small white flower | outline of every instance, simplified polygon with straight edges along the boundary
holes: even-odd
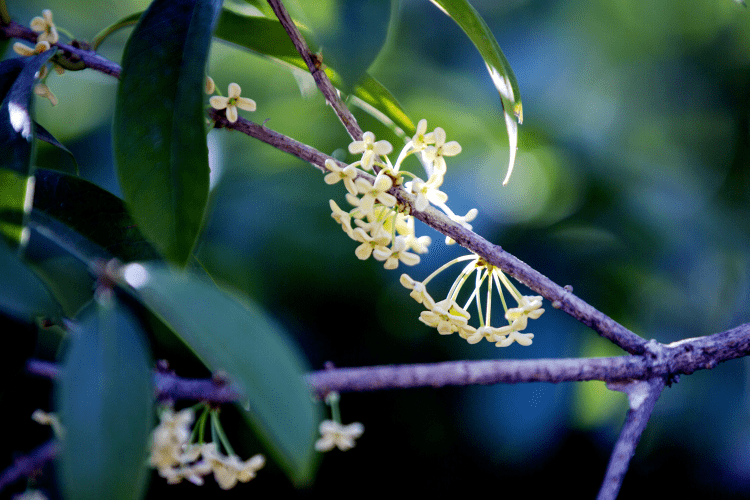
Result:
[[[387,207],[394,207],[398,201],[394,196],[387,192],[393,186],[393,180],[387,175],[378,175],[375,179],[374,184],[370,184],[370,182],[363,178],[358,178],[355,182],[359,193],[363,195],[359,202],[359,208],[364,215],[369,214],[372,210],[376,201]]]
[[[458,142],[452,141],[445,143],[446,136],[445,132],[442,128],[438,127],[434,130],[435,146],[428,146],[424,151],[423,155],[426,160],[432,163],[433,172],[438,172],[443,174],[447,171],[447,167],[444,156],[455,156],[461,152],[461,147]]]
[[[211,97],[209,101],[211,106],[215,109],[220,110],[226,108],[226,116],[228,121],[232,123],[236,122],[238,118],[237,108],[249,111],[256,111],[256,103],[251,99],[240,96],[241,88],[237,83],[230,83],[228,90],[228,97],[216,96]]]
[[[361,165],[364,170],[371,170],[375,161],[378,156],[390,154],[393,149],[391,144],[385,140],[375,142],[375,135],[369,131],[364,133],[362,141],[355,141],[349,144],[348,149],[351,154],[357,154],[362,153]]]
[[[53,21],[51,10],[46,9],[42,11],[43,17],[34,17],[31,21],[30,26],[33,31],[40,33],[37,38],[37,42],[45,41],[50,44],[54,44],[58,42],[59,38],[58,32]]]
[[[389,270],[398,268],[399,261],[406,265],[413,266],[420,262],[421,258],[417,255],[408,251],[409,249],[403,236],[398,236],[391,247],[379,247],[374,249],[372,253],[374,258],[380,261],[384,261],[384,268]]]
[[[235,486],[238,482],[247,482],[256,477],[256,473],[265,465],[265,456],[258,454],[243,462],[237,455],[226,456],[222,455],[216,448],[216,443],[208,443],[203,448],[203,455],[207,462],[209,462],[214,474],[214,478],[222,489],[227,490]]]
[[[326,452],[331,450],[336,446],[342,451],[347,451],[355,446],[355,439],[359,438],[364,432],[364,427],[359,421],[345,426],[339,423],[329,420],[324,420],[318,427],[322,437],[315,443],[315,449],[320,452]]]
[[[355,196],[359,193],[358,192],[355,182],[357,171],[353,165],[349,165],[342,169],[338,166],[336,162],[330,159],[325,159],[325,166],[330,172],[323,177],[326,184],[332,185],[343,180],[346,188],[348,192]]]

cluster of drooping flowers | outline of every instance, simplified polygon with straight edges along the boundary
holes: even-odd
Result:
[[[52,13],[49,9],[45,9],[41,17],[38,16],[33,18],[30,24],[32,30],[39,33],[36,44],[33,48],[29,47],[23,43],[17,42],[13,45],[13,49],[17,54],[27,57],[40,54],[50,49],[52,45],[57,43],[59,39],[58,29],[53,21]],[[34,87],[34,93],[49,100],[53,106],[57,105],[58,101],[47,85],[46,81],[49,74],[48,66],[46,65],[39,70],[37,77],[40,81]],[[59,74],[63,74],[64,70],[60,65],[53,64],[55,71]]]
[[[520,332],[526,328],[529,319],[538,319],[544,311],[541,296],[523,296],[500,269],[488,263],[474,253],[457,258],[440,267],[422,282],[416,281],[406,274],[402,274],[400,281],[403,286],[411,290],[410,296],[427,309],[421,313],[419,320],[427,325],[436,328],[441,335],[449,335],[456,332],[470,344],[479,343],[483,338],[499,347],[506,347],[515,342],[524,346],[531,345],[534,334]],[[446,298],[437,303],[427,291],[426,285],[436,276],[455,263],[469,261],[454,282]],[[508,324],[500,327],[491,326],[493,283],[502,303]],[[473,290],[462,307],[458,305],[457,300],[462,288],[472,274],[475,274]],[[469,324],[471,316],[469,312],[472,302],[475,302],[479,325],[475,327]],[[518,304],[516,308],[508,308],[503,291],[504,287]],[[486,285],[486,295],[484,311],[482,304],[482,285]]]
[[[383,262],[386,269],[397,269],[399,262],[412,267],[420,262],[419,254],[427,253],[432,238],[425,236],[417,237],[414,228],[414,217],[399,208],[396,197],[389,193],[392,187],[404,184],[404,188],[416,196],[415,210],[423,211],[431,204],[441,209],[453,220],[471,230],[469,222],[476,217],[477,211],[473,208],[465,217],[457,216],[446,206],[447,195],[439,189],[443,182],[446,171],[445,157],[456,156],[462,149],[456,141],[446,142],[445,131],[439,127],[427,134],[427,120],[420,120],[413,138],[406,143],[394,164],[387,156],[394,150],[387,140],[376,141],[373,132],[364,132],[362,140],[353,142],[348,146],[351,154],[362,154],[360,159],[342,168],[333,160],[326,160],[325,165],[329,172],[324,178],[326,184],[334,184],[342,180],[347,190],[346,200],[353,208],[347,212],[330,199],[332,215],[348,236],[360,244],[354,254],[363,261],[371,257]],[[410,172],[401,170],[402,163],[409,155],[416,155],[424,166],[428,180],[424,181]],[[357,167],[365,171],[374,170],[378,173],[372,182]],[[411,177],[410,181],[403,183],[404,176]]]
[[[203,477],[213,472],[214,478],[221,488],[227,490],[232,488],[239,482],[248,482],[256,476],[257,471],[265,465],[265,459],[263,455],[258,454],[243,462],[234,452],[225,435],[218,418],[218,411],[201,404],[203,410],[193,430],[191,428],[195,418],[195,409],[189,408],[176,412],[169,408],[164,408],[160,415],[160,423],[152,433],[151,448],[149,462],[168,483],[176,484],[185,479],[197,485],[204,485]],[[210,419],[211,433],[214,440],[210,442],[204,442],[205,427]],[[219,442],[229,455],[221,454]]]
[[[328,185],[343,181],[348,192],[345,199],[354,209],[345,212],[331,199],[332,216],[349,237],[360,243],[354,254],[363,261],[371,256],[383,262],[386,269],[396,269],[400,262],[412,266],[420,262],[419,254],[427,253],[431,240],[428,236],[416,237],[414,230],[414,217],[398,206],[397,200],[389,191],[394,186],[402,185],[405,174],[412,179],[404,184],[404,188],[415,196],[414,209],[424,211],[430,204],[438,207],[452,220],[469,230],[478,210],[472,209],[464,216],[458,216],[446,205],[447,195],[439,189],[443,183],[447,168],[445,158],[461,153],[461,146],[455,141],[447,142],[445,131],[439,127],[428,134],[426,120],[420,120],[414,137],[405,144],[394,165],[387,156],[393,149],[388,140],[375,141],[374,133],[366,132],[361,141],[354,141],[349,146],[350,153],[362,155],[360,160],[342,168],[334,160],[327,160],[325,164],[328,171],[324,179]],[[538,319],[543,312],[541,296],[523,296],[500,270],[475,254],[471,254],[453,260],[438,269],[423,282],[417,282],[404,273],[401,277],[401,283],[412,291],[411,296],[427,308],[419,317],[422,322],[437,329],[440,334],[447,335],[457,332],[472,345],[484,338],[500,347],[506,347],[515,342],[526,346],[532,343],[533,333],[522,333],[529,319]],[[454,283],[445,299],[436,303],[427,292],[425,285],[438,274],[455,263],[469,261]],[[493,283],[501,299],[508,324],[500,327],[491,326],[491,305]],[[400,169],[404,159],[413,154],[421,161],[427,175],[427,181]],[[456,301],[465,281],[476,271],[475,287],[463,308]],[[480,324],[476,327],[469,324],[470,314],[467,309],[475,301]],[[517,302],[517,307],[508,309],[503,292],[504,287]],[[374,170],[378,173],[372,182],[357,169]],[[480,292],[481,285],[486,285],[487,293],[484,314]],[[445,244],[455,243],[448,236]]]

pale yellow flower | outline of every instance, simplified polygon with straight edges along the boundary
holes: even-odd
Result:
[[[461,147],[458,142],[452,141],[445,143],[446,136],[445,132],[442,128],[437,127],[434,132],[435,141],[434,146],[427,146],[423,154],[424,158],[432,164],[434,172],[438,172],[445,174],[447,168],[444,156],[455,156],[461,152]]]
[[[238,482],[247,482],[256,477],[256,473],[265,465],[265,456],[258,454],[243,462],[237,455],[226,456],[222,455],[217,449],[215,443],[208,443],[203,448],[203,456],[210,464],[214,474],[214,478],[222,489],[227,490],[235,486]]]
[[[214,93],[215,91],[215,83],[213,79],[209,76],[207,74],[205,81],[204,89],[205,93],[209,95]]]
[[[363,178],[358,178],[355,183],[359,193],[363,195],[359,202],[358,208],[365,214],[371,213],[376,201],[387,207],[394,207],[398,201],[394,196],[387,192],[393,186],[393,180],[387,175],[378,175],[375,179],[374,184]]]
[[[393,149],[391,144],[387,140],[376,141],[373,132],[364,132],[362,141],[355,141],[349,144],[348,149],[351,154],[355,154],[362,153],[361,165],[364,170],[371,170],[375,161],[378,156],[390,154]]]
[[[403,286],[411,291],[410,295],[417,303],[424,304],[427,309],[430,310],[435,306],[435,301],[428,293],[424,284],[413,279],[406,274],[402,274],[400,278],[400,282]]]
[[[431,327],[436,328],[441,335],[449,335],[463,327],[466,327],[470,316],[468,312],[461,308],[453,300],[445,299],[442,301],[438,302],[428,311],[423,311],[420,315],[419,320]]]
[[[37,55],[51,49],[50,43],[46,41],[38,41],[33,49],[24,44],[20,42],[16,42],[13,46],[13,50],[18,54],[25,57]]]
[[[324,183],[331,185],[343,180],[345,186],[348,192],[356,196],[358,192],[355,182],[357,171],[353,165],[349,165],[342,169],[338,166],[336,162],[330,159],[325,159],[325,166],[330,172],[324,176]]]
[[[209,101],[211,106],[215,109],[220,110],[226,108],[226,116],[228,121],[232,123],[236,122],[238,118],[237,108],[249,111],[256,111],[256,103],[251,99],[240,96],[241,88],[237,83],[230,83],[228,90],[228,97],[216,96],[211,97]]]
[[[33,93],[39,96],[47,99],[51,102],[52,106],[55,106],[59,103],[56,97],[51,91],[47,85],[42,83],[38,83],[34,86]]]
[[[390,270],[398,268],[399,261],[407,265],[412,266],[418,264],[421,260],[419,256],[408,251],[409,249],[403,236],[397,236],[391,247],[378,247],[373,250],[373,257],[379,261],[384,261],[384,268]]]
[[[325,420],[319,425],[319,430],[322,436],[315,444],[315,449],[320,452],[326,452],[331,450],[336,446],[342,451],[347,451],[355,446],[355,439],[359,438],[364,432],[364,427],[359,421],[345,426],[339,423],[329,420]]]
[[[48,8],[42,11],[42,17],[34,17],[30,24],[31,29],[36,32],[40,33],[37,38],[37,42],[45,41],[51,44],[56,44],[59,40],[58,32],[54,24],[51,11]]]

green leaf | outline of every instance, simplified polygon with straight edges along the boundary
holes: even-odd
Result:
[[[205,114],[203,110],[205,69],[214,24],[220,9],[220,0],[155,0],[141,18],[126,46],[123,57],[121,80],[118,89],[113,132],[115,160],[121,187],[130,212],[144,234],[172,262],[182,266],[187,262],[203,222],[209,187],[208,154],[204,129]]]
[[[355,85],[377,57],[385,43],[391,18],[392,0],[317,0],[313,2],[303,2],[299,4],[305,15],[303,21],[309,24],[314,38],[322,50],[324,63],[335,68],[341,79],[342,90],[350,94]]]
[[[243,15],[224,8],[220,17],[214,35],[218,38],[240,46],[289,66],[308,71],[306,64],[294,47],[285,30],[277,20]],[[415,126],[396,99],[386,88],[366,72],[361,77],[352,94],[354,98],[353,102],[382,122],[402,138],[405,134],[411,137],[415,132]],[[333,84],[339,88],[343,86],[342,77],[328,65],[325,71]],[[311,33],[305,27],[297,26],[308,41],[312,39]],[[315,46],[310,46],[311,50],[316,51]]]
[[[303,381],[304,365],[296,347],[279,326],[264,314],[257,306],[228,294],[188,273],[180,273],[155,265],[134,264],[124,267],[124,278],[136,290],[138,299],[189,345],[210,369],[225,372],[243,390],[249,404],[249,411],[243,411],[244,416],[254,428],[270,452],[295,481],[304,483],[309,480],[312,471],[313,443],[316,431],[316,416],[310,393]]]
[[[152,245],[144,239],[137,226],[127,211],[122,200],[92,183],[77,177],[50,170],[36,169],[35,177],[34,209],[56,219],[101,247],[113,256],[123,261],[159,259],[159,255]]]
[[[11,59],[0,62],[0,97],[3,101],[0,105],[0,149],[3,153],[0,157],[0,169],[7,169],[15,171],[28,176],[30,169],[34,143],[34,129],[32,115],[33,89],[36,82],[36,74],[55,52],[54,48],[38,55],[29,57]]]
[[[507,184],[513,169],[517,150],[518,124],[522,122],[523,116],[520,92],[516,78],[497,41],[486,23],[467,0],[429,0],[458,24],[474,44],[484,60],[493,82],[499,93],[504,111],[504,117],[509,138],[510,160],[508,170],[502,185]]]
[[[416,133],[416,127],[406,114],[394,96],[376,79],[366,73],[360,80],[351,97],[353,102],[376,118],[389,128],[397,135],[403,139],[408,140]]]
[[[0,169],[0,233],[10,244],[17,244],[21,242],[23,233],[26,199],[33,196],[33,182],[24,174],[11,170],[6,170]]]
[[[96,304],[86,310],[73,330],[71,344],[65,360],[63,374],[57,388],[56,400],[66,434],[58,470],[65,498],[79,500],[92,499],[133,500],[141,498],[144,493],[148,476],[147,455],[148,442],[153,422],[153,392],[151,368],[152,364],[145,342],[144,333],[138,321],[127,308],[116,298],[110,289],[100,294]]]
[[[39,279],[18,257],[14,251],[4,244],[0,242],[0,291],[0,312],[22,322],[31,323],[38,317],[56,319],[60,314],[60,306],[52,297],[47,289]]]
[[[44,141],[69,155],[73,163],[74,169],[71,173],[78,174],[79,172],[79,168],[77,162],[73,153],[57,140],[54,136],[38,123],[34,122],[34,127],[36,139]],[[58,168],[57,170],[68,172],[67,169]]]

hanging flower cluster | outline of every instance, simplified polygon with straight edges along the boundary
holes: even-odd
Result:
[[[239,482],[247,482],[255,477],[258,470],[265,466],[265,458],[260,453],[243,462],[233,451],[224,433],[218,418],[218,410],[212,410],[205,406],[192,432],[191,427],[195,418],[194,408],[189,408],[176,412],[169,408],[164,409],[160,416],[160,423],[152,433],[151,450],[149,461],[151,466],[157,469],[160,476],[166,478],[168,483],[176,484],[185,479],[197,485],[204,485],[203,476],[213,473],[216,481],[223,490],[231,489]],[[212,442],[204,442],[204,432],[209,415],[211,422],[211,433],[214,439]],[[219,441],[228,454],[224,456],[219,449]]]
[[[402,274],[400,281],[403,286],[411,291],[410,296],[427,308],[421,314],[419,319],[428,326],[436,328],[441,335],[449,335],[456,332],[470,344],[475,344],[485,339],[499,347],[506,347],[515,342],[524,346],[532,345],[533,333],[520,333],[527,327],[528,319],[538,319],[544,311],[541,296],[525,296],[521,294],[500,269],[488,263],[474,253],[457,258],[443,265],[422,282],[416,281],[406,274]],[[469,261],[454,282],[446,298],[437,303],[426,290],[426,284],[443,271],[455,263]],[[493,327],[491,323],[493,284],[502,303],[508,324],[500,327]],[[475,274],[474,287],[468,299],[462,307],[458,305],[457,300],[462,288],[472,274]],[[471,317],[469,310],[472,303],[476,304],[479,326],[475,327],[469,324]],[[508,308],[502,288],[507,290],[517,303],[517,308]],[[482,304],[482,286],[486,285],[486,297],[484,311]]]
[[[440,190],[446,171],[445,156],[456,156],[462,149],[456,141],[446,142],[445,131],[439,127],[427,134],[427,120],[421,120],[414,136],[401,151],[394,165],[387,156],[394,150],[387,140],[376,141],[373,132],[364,132],[362,141],[354,141],[348,146],[351,154],[362,154],[359,160],[343,168],[332,160],[326,160],[325,165],[329,172],[323,179],[328,185],[343,181],[348,193],[345,199],[353,208],[348,211],[343,210],[331,199],[332,216],[348,236],[360,244],[354,254],[363,261],[371,257],[384,263],[385,269],[396,269],[400,263],[411,266],[420,263],[419,254],[427,253],[432,238],[425,236],[417,237],[414,230],[414,218],[399,207],[396,198],[388,192],[394,187],[403,184],[404,176],[408,176],[412,179],[404,184],[404,188],[417,196],[415,208],[421,212],[431,204],[440,208],[453,220],[471,230],[470,222],[478,212],[474,209],[462,217],[456,216],[445,204],[448,196]],[[402,163],[409,155],[417,155],[426,170],[428,180],[424,181],[412,173],[400,170]],[[378,172],[372,182],[359,174],[359,169]]]
[[[416,237],[414,229],[414,217],[404,211],[390,191],[393,186],[403,185],[405,189],[416,196],[414,208],[423,212],[430,204],[443,211],[450,219],[468,229],[472,228],[470,223],[477,215],[477,209],[472,209],[464,216],[458,216],[446,205],[447,195],[440,190],[447,170],[446,159],[461,153],[461,146],[455,141],[446,142],[446,133],[440,126],[428,133],[426,119],[418,123],[416,134],[406,144],[393,165],[387,155],[393,151],[391,144],[384,140],[376,141],[373,132],[364,132],[362,141],[354,141],[349,146],[350,153],[363,155],[358,161],[343,167],[333,160],[324,162],[328,172],[324,178],[328,185],[342,181],[347,190],[346,200],[353,208],[346,212],[330,199],[332,216],[348,236],[359,243],[354,254],[363,261],[371,257],[383,262],[386,269],[396,269],[400,263],[411,266],[420,263],[419,254],[427,253],[431,240],[428,236]],[[515,342],[527,346],[532,343],[533,333],[522,333],[529,319],[536,319],[545,311],[541,308],[542,296],[522,296],[501,270],[489,264],[474,253],[455,259],[437,270],[423,282],[417,282],[404,273],[400,282],[411,291],[411,296],[427,308],[418,319],[445,336],[456,332],[471,344],[477,343],[484,338],[500,347],[506,347]],[[426,284],[435,276],[454,263],[470,261],[458,277],[444,301],[435,302],[426,290]],[[500,327],[491,326],[491,304],[493,283],[501,299],[508,324]],[[416,155],[424,167],[427,177],[427,182],[409,172],[400,170],[402,163],[410,155]],[[473,272],[476,272],[475,287],[463,308],[455,302],[463,286]],[[470,315],[467,309],[475,301],[480,325],[469,325]],[[519,304],[514,308],[508,308],[503,293],[503,286]],[[487,286],[486,307],[483,315],[480,293],[482,285]],[[373,182],[361,174],[359,169],[378,172]],[[450,238],[446,237],[446,244],[456,243]],[[404,176],[408,176],[412,179],[403,183]]]

